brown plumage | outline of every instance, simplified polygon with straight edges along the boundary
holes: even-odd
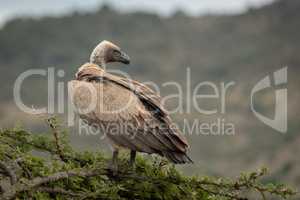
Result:
[[[135,157],[135,152],[155,153],[165,157],[174,163],[191,163],[192,161],[186,154],[188,146],[186,139],[182,136],[177,128],[172,122],[168,114],[163,108],[161,104],[161,98],[152,90],[148,87],[136,81],[123,77],[114,75],[107,72],[103,69],[108,62],[116,62],[129,63],[129,57],[115,45],[106,41],[102,41],[94,50],[90,59],[91,63],[87,63],[80,67],[76,75],[76,80],[70,81],[72,100],[81,118],[86,120],[89,125],[99,125],[112,143],[114,150],[114,166],[117,154],[119,148],[126,148],[131,150],[131,164],[133,164]],[[79,112],[87,107],[92,100],[92,96],[96,97],[96,104],[91,111],[84,114]],[[92,92],[87,88],[92,87]]]

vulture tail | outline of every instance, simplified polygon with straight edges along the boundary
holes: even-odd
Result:
[[[162,152],[163,155],[170,161],[176,164],[182,164],[189,163],[193,163],[193,161],[186,153],[182,152]]]

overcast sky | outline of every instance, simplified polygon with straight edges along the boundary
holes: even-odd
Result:
[[[196,15],[208,13],[237,13],[245,11],[249,6],[256,7],[272,2],[274,0],[150,0],[152,1],[146,0],[0,0],[0,25],[9,19],[17,16],[30,15],[28,16],[61,15],[75,10],[84,11],[88,11],[97,9],[102,4],[105,2],[112,5],[117,9],[123,11],[145,10],[157,13],[163,15],[168,15],[170,14],[179,8],[192,15]]]

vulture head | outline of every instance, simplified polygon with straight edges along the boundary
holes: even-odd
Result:
[[[130,63],[130,59],[128,55],[120,49],[121,48],[112,43],[108,41],[104,40],[97,45],[92,52],[91,56],[90,57],[90,62],[98,65],[104,67],[106,63],[115,62],[120,62],[125,64],[129,64]]]

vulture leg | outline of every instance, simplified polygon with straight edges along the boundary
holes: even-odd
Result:
[[[136,151],[132,150],[131,149],[130,156],[130,162],[129,163],[131,167],[133,167],[135,163],[136,153]]]
[[[113,175],[116,175],[118,170],[118,162],[117,164],[119,151],[118,149],[114,149],[113,152],[113,156],[111,162],[112,163],[110,163],[108,168],[112,171]]]

